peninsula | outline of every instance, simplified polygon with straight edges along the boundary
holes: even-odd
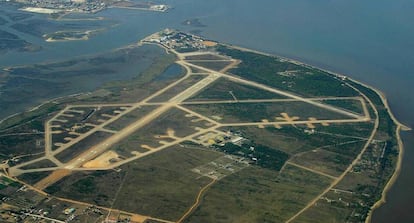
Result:
[[[100,221],[105,222],[369,222],[371,210],[385,200],[386,191],[398,174],[403,148],[399,135],[400,130],[410,130],[394,118],[384,96],[378,90],[344,76],[288,59],[213,41],[192,34],[166,29],[141,40],[138,45],[150,44],[164,48],[167,53],[156,63],[132,80],[112,82],[94,92],[54,100],[0,122],[0,148],[3,172],[0,181],[0,193],[3,198],[1,219],[17,220],[41,219],[64,222]],[[69,66],[63,62],[62,69]]]

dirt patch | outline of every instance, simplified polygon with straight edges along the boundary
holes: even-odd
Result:
[[[206,46],[211,47],[215,46],[218,44],[216,42],[210,41],[203,41],[202,43]]]
[[[135,222],[139,223],[144,222],[147,220],[147,217],[140,215],[135,215],[137,214],[133,215],[132,215],[130,220],[131,222]]]
[[[83,167],[88,168],[99,168],[106,167],[112,164],[114,160],[118,160],[119,159],[119,155],[116,152],[112,151],[108,151],[103,154],[92,160],[84,164]]]

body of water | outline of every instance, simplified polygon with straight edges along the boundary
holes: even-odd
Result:
[[[65,59],[85,54],[94,54],[103,52],[135,42],[152,33],[165,28],[176,28],[187,31],[196,30],[206,37],[220,41],[292,58],[347,75],[380,89],[385,93],[397,118],[404,123],[413,126],[414,92],[414,52],[414,1],[410,0],[313,0],[260,0],[256,1],[246,0],[213,0],[209,1],[199,0],[164,0],[166,4],[171,5],[175,8],[167,13],[161,13],[114,9],[104,11],[98,14],[115,21],[119,24],[87,41],[47,43],[38,38],[32,38],[38,44],[43,46],[44,50],[34,53],[22,53],[12,52],[0,56],[0,66],[6,66]],[[374,212],[373,222],[414,222],[414,207],[411,203],[414,199],[414,139],[412,131],[403,134],[405,146],[405,155],[401,175],[388,195],[387,203]],[[181,25],[186,19],[198,19],[206,27],[193,27]]]

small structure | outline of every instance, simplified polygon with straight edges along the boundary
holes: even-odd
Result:
[[[69,215],[74,213],[76,209],[72,207],[73,208],[67,208],[62,212],[66,215]]]

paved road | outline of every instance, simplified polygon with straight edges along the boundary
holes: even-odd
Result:
[[[222,126],[251,126],[264,125],[262,126],[271,125],[285,125],[304,124],[314,124],[333,123],[351,123],[362,122],[366,122],[370,120],[370,119],[365,118],[353,119],[331,120],[312,120],[292,121],[286,121],[266,122],[256,122],[236,123],[224,123],[220,125]]]
[[[371,134],[363,148],[356,158],[353,161],[342,174],[331,183],[330,186],[325,189],[325,190],[312,200],[302,209],[286,221],[286,223],[289,223],[293,221],[304,212],[313,206],[318,201],[327,193],[337,185],[354,167],[361,160],[362,156],[365,152],[373,140],[377,132],[377,131],[379,124],[379,118],[378,111],[375,106],[369,98],[363,94],[358,89],[354,88],[357,91],[362,95],[369,104],[374,111],[375,115],[375,119],[373,131],[372,130]]]
[[[201,52],[196,52],[181,54],[175,52],[180,59],[177,63],[183,66],[187,72],[185,76],[140,102],[133,104],[106,104],[80,105],[86,107],[112,106],[127,107],[121,113],[116,116],[111,117],[105,122],[95,126],[93,130],[81,135],[54,151],[51,150],[52,146],[52,128],[51,124],[57,118],[65,112],[71,109],[76,109],[77,105],[68,106],[52,119],[46,123],[45,139],[46,149],[45,148],[46,156],[38,159],[21,164],[11,168],[10,173],[17,175],[24,172],[32,172],[52,170],[59,168],[74,169],[79,170],[83,164],[103,153],[110,148],[116,143],[122,140],[144,126],[156,119],[174,106],[189,113],[197,116],[212,123],[214,126],[206,129],[202,129],[191,135],[166,144],[148,152],[140,154],[115,164],[112,168],[142,157],[187,140],[192,140],[193,137],[203,134],[223,126],[279,125],[303,124],[334,123],[340,123],[361,122],[370,120],[366,107],[364,107],[365,117],[358,114],[318,102],[318,100],[328,100],[345,99],[340,97],[322,98],[305,98],[269,87],[265,85],[235,77],[224,73],[228,69],[238,64],[239,61],[233,60],[232,64],[226,68],[223,72],[219,72],[195,65],[183,60],[184,56],[201,55],[205,53]],[[197,104],[197,102],[183,102],[197,93],[221,77],[225,77],[233,81],[252,86],[281,95],[288,97],[287,99],[241,100],[236,103],[256,103],[286,101],[301,101],[307,103],[354,118],[353,119],[333,120],[319,120],[287,121],[283,120],[276,122],[257,122],[221,124],[211,119],[180,106],[178,104]],[[151,104],[148,101],[162,94],[169,89],[180,83],[189,77],[192,73],[190,66],[206,71],[208,76],[178,94],[167,102],[163,103],[156,103],[161,106],[156,108],[153,112],[136,121],[120,131],[116,132],[110,137],[89,149],[66,164],[63,164],[55,158],[55,155],[61,152],[97,131],[105,130],[104,127],[120,118],[131,111],[145,104]],[[57,164],[58,168],[43,168],[27,170],[21,170],[20,167],[42,160],[48,158]],[[211,101],[207,102],[198,102],[198,104],[219,103],[235,103],[235,101]],[[364,102],[361,98],[355,97],[349,97],[348,99],[359,99],[364,106]]]
[[[262,84],[247,80],[237,77],[223,73],[222,73],[218,75],[220,75],[229,79],[236,82],[256,87],[260,89],[261,89],[279,94],[293,99],[297,99],[298,101],[302,101],[319,107],[345,115],[356,118],[358,118],[358,115],[332,106],[315,101],[305,98],[298,96],[294,94],[276,89]],[[216,71],[192,64],[188,62],[184,62],[184,64],[195,67],[199,69],[205,70],[212,73],[217,73]]]

